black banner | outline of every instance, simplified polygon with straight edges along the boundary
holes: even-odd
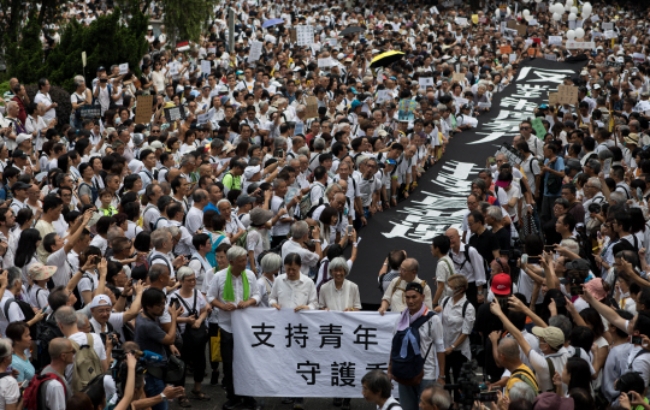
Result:
[[[430,250],[432,238],[445,232],[450,226],[460,227],[466,208],[466,197],[470,192],[471,180],[477,177],[478,171],[485,167],[486,158],[494,154],[503,142],[510,142],[518,132],[520,122],[526,119],[532,119],[534,109],[540,104],[548,101],[548,92],[554,92],[567,76],[576,77],[584,63],[570,64],[540,59],[523,61],[514,82],[493,97],[491,111],[480,116],[478,128],[455,135],[448,144],[444,158],[421,178],[418,190],[396,208],[376,214],[359,234],[363,239],[359,245],[359,256],[349,279],[359,285],[362,303],[369,305],[378,305],[381,299],[377,283],[377,275],[388,253],[395,249],[403,249],[420,263],[419,277],[430,282],[434,280],[435,266]]]
[[[101,106],[99,105],[93,105],[85,106],[78,108],[81,118],[84,119],[97,119],[101,118]]]

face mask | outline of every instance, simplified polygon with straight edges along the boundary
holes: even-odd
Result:
[[[183,61],[183,58],[181,57],[179,57],[178,60],[179,63]]]
[[[121,118],[117,117],[119,118],[116,118],[114,121],[114,125],[115,123],[117,125],[121,123]]]

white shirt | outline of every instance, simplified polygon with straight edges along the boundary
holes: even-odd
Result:
[[[295,253],[299,254],[301,258],[302,263],[300,269],[302,274],[308,276],[310,268],[316,266],[319,260],[319,256],[315,253],[308,250],[302,247],[299,243],[295,242],[293,238],[291,238],[284,243],[282,247],[282,257],[283,261],[288,254]]]
[[[424,380],[437,380],[439,375],[437,356],[437,352],[441,352],[445,350],[443,336],[443,326],[440,316],[434,314],[430,319],[419,328],[420,338],[420,354],[425,358],[424,369]],[[395,331],[396,333],[397,325],[401,319],[401,314],[396,321]],[[409,323],[413,322],[413,317],[409,314]]]
[[[186,216],[185,222],[185,226],[190,233],[193,234],[197,233],[198,230],[203,227],[203,210],[197,208],[192,206],[188,212]]]
[[[318,297],[319,299],[319,309],[328,309],[334,311],[343,311],[348,308],[361,309],[360,297],[358,285],[346,279],[343,282],[341,289],[337,289],[333,279],[321,286]]]
[[[451,346],[461,334],[470,335],[472,331],[476,317],[476,310],[472,304],[468,302],[463,318],[463,308],[468,300],[464,295],[458,302],[454,303],[453,297],[441,300],[440,306],[443,306],[442,315],[442,324],[444,328],[444,333],[443,337],[445,349]],[[453,351],[459,351],[471,361],[471,351],[470,349],[469,336],[461,344],[454,347]]]
[[[225,286],[228,269],[223,269],[215,274],[208,288],[207,297],[209,303],[216,299],[223,303],[234,303],[235,305],[244,300],[243,295],[244,290],[243,287],[242,275],[237,276],[232,275],[232,283],[234,292],[235,300],[228,302],[223,299],[223,295]],[[259,303],[261,298],[254,273],[246,269],[243,273],[247,276],[249,287],[249,298],[255,299],[256,303]],[[219,326],[226,332],[232,333],[232,327],[231,312],[223,310],[219,310]]]
[[[34,103],[44,103],[45,107],[49,107],[53,102],[51,95],[47,94],[43,94],[40,90],[35,96]],[[42,117],[45,122],[48,123],[56,117],[56,113],[55,108],[50,108]]]
[[[392,312],[401,312],[407,308],[405,297],[405,289],[408,283],[399,276],[392,280],[386,289],[382,298],[384,300],[388,302]],[[425,304],[429,309],[432,309],[432,296],[430,286],[425,284],[424,288]],[[412,282],[422,284],[423,281],[417,276]]]
[[[7,404],[13,404],[17,403],[20,397],[20,391],[17,380],[13,377],[10,376],[0,379],[0,409],[3,410],[5,409]]]
[[[318,309],[318,302],[315,284],[308,276],[301,274],[299,279],[293,281],[288,279],[286,274],[282,274],[274,281],[269,301],[269,305],[277,304],[283,308],[289,308],[293,309],[298,306],[306,305],[313,310]]]
[[[456,273],[461,274],[466,277],[469,283],[474,283],[478,286],[486,284],[484,262],[482,257],[474,247],[470,248],[468,253],[470,260],[466,262],[465,251],[466,244],[460,243],[459,253],[455,253],[453,249],[450,249],[449,256],[452,259]]]
[[[55,286],[66,286],[70,280],[72,276],[72,272],[70,264],[67,260],[67,255],[65,252],[65,248],[62,246],[59,250],[54,252],[47,257],[47,266],[55,266],[58,268],[52,277]]]
[[[5,315],[5,306],[8,300],[15,299],[14,294],[7,290],[0,301],[0,334],[5,335],[8,324],[12,322],[23,321],[25,318],[22,311],[17,303],[12,302],[8,310],[9,317],[7,318]]]

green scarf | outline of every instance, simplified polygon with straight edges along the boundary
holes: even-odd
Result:
[[[223,297],[224,301],[234,303],[236,299],[235,298],[234,289],[232,279],[231,267],[229,266],[227,270],[226,279],[223,293]],[[245,301],[249,299],[249,284],[247,276],[245,270],[241,273],[243,285],[243,300]]]

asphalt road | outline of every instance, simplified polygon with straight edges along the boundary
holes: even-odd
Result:
[[[210,386],[209,376],[204,380],[202,390],[212,399],[209,401],[201,401],[190,398],[193,410],[221,410],[223,405],[226,401],[226,397],[225,390],[220,386]],[[331,410],[340,409],[340,407],[333,407],[331,398],[305,398],[304,405],[305,410]],[[293,410],[293,404],[281,404],[282,398],[264,398],[264,410]],[[361,399],[352,399],[351,404],[351,410],[376,410],[376,406]],[[186,392],[193,388],[194,383],[192,377],[186,378]],[[181,408],[175,401],[170,404],[170,408],[176,410]],[[243,406],[235,410],[244,410]],[[187,397],[191,397],[190,393]]]

